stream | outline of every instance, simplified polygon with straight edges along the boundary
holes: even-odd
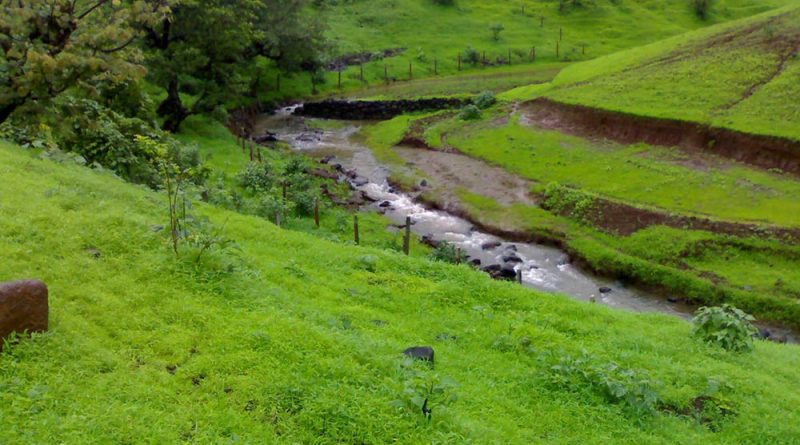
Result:
[[[448,242],[459,248],[471,261],[480,260],[480,267],[495,265],[521,272],[523,285],[542,291],[563,294],[582,301],[592,301],[612,307],[640,312],[659,312],[690,320],[697,307],[648,293],[615,280],[592,274],[573,265],[565,252],[553,247],[529,243],[511,242],[475,229],[469,221],[442,211],[429,209],[414,200],[414,196],[394,190],[388,182],[389,171],[375,159],[371,150],[359,142],[357,135],[361,125],[357,122],[347,122],[343,125],[323,130],[310,128],[302,117],[292,116],[295,106],[278,110],[275,114],[262,116],[257,120],[255,134],[263,134],[267,131],[275,133],[278,139],[289,144],[296,150],[315,158],[334,157],[330,162],[341,164],[345,170],[354,170],[358,176],[351,184],[375,202],[364,205],[365,209],[378,211],[397,225],[404,225],[407,216],[411,216],[413,233],[436,242]],[[797,343],[797,338],[792,331],[783,328],[759,324],[760,329],[768,329],[771,338]],[[456,153],[440,153],[436,156],[464,157]]]

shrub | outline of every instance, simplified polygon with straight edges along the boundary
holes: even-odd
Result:
[[[253,193],[262,193],[267,191],[275,184],[275,179],[271,167],[268,163],[260,163],[250,162],[243,171],[238,174],[237,179],[241,187]]]
[[[555,362],[550,364],[546,378],[549,383],[561,389],[574,390],[584,389],[602,397],[609,402],[622,405],[638,417],[654,413],[661,399],[655,388],[657,382],[651,381],[645,372],[623,368],[612,362],[601,364],[594,363],[595,359],[584,352],[581,356],[560,355]]]
[[[473,104],[482,110],[490,107],[496,103],[496,99],[494,95],[490,92],[486,91],[477,96],[473,100]]]
[[[481,116],[481,112],[479,108],[474,105],[467,105],[461,110],[458,116],[460,120],[478,120]]]
[[[437,261],[441,261],[453,264],[456,264],[458,261],[458,254],[456,248],[453,244],[445,242],[440,242],[437,246],[429,255],[430,259]]]
[[[500,23],[490,24],[489,29],[492,33],[492,36],[493,40],[498,41],[500,36],[500,33],[505,29],[503,24]]]
[[[467,47],[464,52],[464,62],[471,65],[476,65],[480,62],[481,58],[480,53],[475,49],[471,47]]]
[[[708,344],[722,347],[724,349],[735,352],[742,352],[751,350],[753,346],[753,337],[759,332],[752,324],[754,317],[731,305],[725,304],[720,307],[702,307],[696,312],[692,322],[694,326],[693,332],[695,336]]]
[[[691,0],[693,9],[698,18],[705,20],[708,18],[711,9],[713,5],[713,0]]]

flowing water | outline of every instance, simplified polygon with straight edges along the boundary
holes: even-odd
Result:
[[[614,280],[594,275],[571,264],[566,253],[553,247],[529,243],[510,242],[475,229],[469,221],[439,210],[432,210],[415,201],[413,196],[394,190],[388,183],[388,170],[376,160],[369,149],[359,142],[356,134],[361,126],[357,123],[347,123],[332,129],[321,130],[307,127],[304,118],[291,115],[294,107],[287,107],[274,114],[261,117],[257,125],[256,135],[268,131],[276,133],[279,139],[290,144],[295,149],[317,158],[335,156],[331,163],[340,163],[345,169],[357,171],[358,179],[350,182],[375,202],[366,206],[382,213],[397,225],[404,225],[407,216],[411,216],[413,233],[439,242],[443,241],[453,244],[472,260],[480,260],[481,267],[493,265],[507,265],[521,271],[522,284],[543,291],[565,294],[577,299],[639,312],[662,312],[690,320],[695,307],[666,299]],[[768,327],[773,337],[785,336],[789,342],[797,342],[792,332],[782,328]],[[450,152],[450,156],[458,157],[462,155]]]

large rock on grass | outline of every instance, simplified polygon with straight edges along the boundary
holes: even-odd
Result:
[[[6,339],[12,332],[21,333],[43,332],[48,329],[48,321],[49,311],[47,286],[43,282],[35,280],[27,280],[0,284],[0,351],[3,345],[2,340]]]

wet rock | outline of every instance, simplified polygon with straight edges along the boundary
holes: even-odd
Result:
[[[296,140],[300,142],[309,143],[313,143],[320,142],[321,140],[321,135],[317,133],[304,133],[296,137]]]
[[[424,180],[420,181],[420,186],[423,187],[427,187],[429,185],[427,180],[423,179]]]
[[[767,328],[759,328],[758,331],[758,337],[762,339],[770,339],[772,336],[772,331]]]
[[[383,208],[387,208],[391,206],[391,202],[389,201],[384,201],[379,204],[379,207]]]
[[[482,250],[486,251],[495,249],[501,246],[502,244],[501,242],[497,241],[491,241],[482,244],[481,247]]]
[[[556,260],[556,265],[559,266],[564,266],[569,264],[571,262],[570,261],[569,257],[565,255],[560,257]]]
[[[404,355],[413,359],[428,362],[432,367],[434,364],[434,351],[432,347],[428,346],[416,346],[414,347],[410,347],[403,351]]]
[[[499,272],[502,268],[502,266],[498,264],[493,264],[482,268],[483,271],[488,273]]]
[[[368,179],[361,176],[356,176],[352,181],[354,185],[358,187],[363,186],[369,183]]]
[[[505,247],[506,252],[507,251],[517,252],[518,249],[516,245],[515,244],[511,244]]]
[[[432,234],[426,234],[421,237],[421,242],[424,244],[434,248],[438,247],[439,243],[439,242],[434,239]]]
[[[481,260],[476,258],[469,261],[470,264],[477,267],[481,266]]]
[[[678,303],[681,301],[680,298],[669,296],[667,298],[668,303],[674,303],[672,304]]]
[[[514,254],[510,254],[512,255],[504,255],[501,260],[505,263],[522,263],[523,261],[520,257]]]
[[[258,144],[265,144],[278,141],[277,136],[276,134],[268,131],[265,134],[258,136],[254,139],[254,142]]]
[[[47,331],[48,327],[49,308],[48,297],[48,288],[43,282],[36,280],[27,280],[0,284],[0,351],[3,345],[2,340],[8,337],[13,331],[20,334]]]
[[[517,271],[512,264],[506,264],[501,267],[500,273],[500,279],[507,279],[512,280],[516,279],[517,275]]]
[[[309,173],[315,176],[326,179],[330,179],[335,180],[339,178],[339,176],[337,173],[321,168],[316,168],[318,169],[311,170]]]
[[[607,287],[602,287],[598,289],[601,294],[611,293],[613,291],[611,288]]]
[[[340,173],[344,173],[344,169],[342,165],[338,163],[336,163],[331,166],[333,169]]]
[[[333,155],[328,155],[320,159],[319,163],[324,164],[328,164],[336,157]]]

